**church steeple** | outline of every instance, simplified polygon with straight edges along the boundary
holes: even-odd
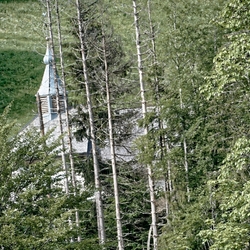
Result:
[[[52,52],[50,46],[50,42],[51,41],[47,40],[47,47],[45,55],[43,59],[44,64],[46,65],[45,68],[41,84],[38,93],[40,97],[41,103],[41,109],[44,122],[46,122],[56,118],[57,114],[57,110],[56,95],[57,95],[56,84],[55,75],[56,75],[59,92],[60,100],[61,112],[64,111],[63,98],[63,90],[61,85],[61,81],[57,73],[55,74],[53,67],[53,57]]]

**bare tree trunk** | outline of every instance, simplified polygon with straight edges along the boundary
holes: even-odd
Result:
[[[142,59],[141,46],[139,23],[139,13],[138,15],[136,0],[133,0],[134,20],[135,30],[136,40],[137,56],[138,64],[138,68],[140,87],[141,94],[142,114],[143,118],[145,118],[147,111],[147,109],[145,97],[145,91],[143,79],[143,72]],[[158,233],[157,228],[157,220],[156,209],[155,200],[154,185],[154,181],[153,179],[151,166],[148,163],[147,167],[148,173],[148,180],[150,196],[151,210],[152,224],[151,224],[153,232],[153,250],[157,250]],[[144,135],[148,135],[148,128],[146,125],[144,128]]]
[[[116,161],[115,148],[113,132],[112,114],[111,109],[110,91],[109,82],[109,76],[107,58],[106,41],[104,31],[102,31],[103,53],[103,59],[105,67],[105,72],[106,92],[106,97],[108,113],[109,134],[109,138],[111,155],[111,159],[113,178],[114,192],[115,202],[116,218],[117,228],[118,248],[119,250],[123,250],[124,248],[123,235],[122,230],[122,226],[120,212],[119,194],[118,189],[118,181],[117,176]]]
[[[45,132],[44,134],[44,125],[42,111],[41,105],[41,101],[40,96],[38,91],[36,97],[38,108],[38,112],[40,127],[40,131],[42,136],[44,136]]]
[[[148,0],[147,4],[148,8],[149,25],[150,29],[150,38],[152,46],[151,50],[153,57],[153,66],[158,66],[158,60],[156,51],[155,36],[155,32],[154,27],[152,22],[151,13],[151,4],[150,6],[151,0]],[[159,82],[158,75],[156,74],[154,74],[155,96],[155,97],[157,104],[157,108],[159,108],[159,100],[160,96],[159,91]]]
[[[184,134],[183,136],[183,142],[184,158],[184,164],[186,180],[186,185],[187,197],[187,201],[190,202],[190,194],[189,183],[189,179],[188,175],[189,173],[187,157],[187,149],[186,138]],[[180,97],[180,106],[182,110],[183,108],[182,94],[182,90],[180,87],[179,91]]]
[[[97,149],[95,133],[94,124],[94,120],[92,108],[91,94],[90,92],[88,76],[87,71],[86,59],[85,50],[84,39],[83,28],[81,20],[81,9],[80,5],[79,0],[76,0],[77,15],[79,32],[79,36],[81,47],[81,51],[83,71],[84,75],[86,91],[87,101],[89,116],[90,130],[90,134],[92,146],[92,150],[94,170],[95,182],[95,194],[96,202],[97,216],[98,232],[100,244],[104,244],[106,240],[104,221],[103,206],[101,194],[101,187],[99,173],[99,167],[97,153]]]
[[[60,105],[60,100],[59,85],[57,75],[54,49],[54,45],[52,25],[51,11],[50,4],[50,0],[46,0],[47,8],[48,23],[49,31],[49,37],[51,45],[50,47],[52,55],[52,64],[54,73],[54,77],[56,90],[56,98],[57,106],[58,122],[60,131],[61,139],[62,150],[61,154],[62,158],[62,162],[65,173],[65,191],[67,195],[69,193],[68,180],[68,169],[66,163],[65,152],[65,148],[63,134],[63,130],[61,114]]]
[[[150,242],[152,231],[152,226],[151,224],[148,234],[147,246],[147,250],[150,250]]]
[[[147,4],[148,6],[148,12],[150,31],[150,37],[152,46],[151,48],[153,59],[153,66],[157,68],[159,63],[158,62],[155,39],[155,30],[154,26],[152,22],[151,13],[151,0],[148,0]],[[166,197],[165,195],[166,203],[166,217],[168,218],[170,211],[170,204],[169,196],[171,196],[172,191],[171,170],[171,163],[169,159],[167,162],[167,177],[165,181],[165,191]],[[160,102],[160,101],[159,78],[157,72],[154,75],[154,84],[155,90],[154,88],[155,93],[156,105],[156,109],[158,124],[158,128],[162,130],[163,126],[160,117],[159,117],[161,109]],[[160,136],[159,141],[161,153],[161,159],[163,158],[164,152],[163,148],[165,147],[168,154],[170,151],[170,149],[168,141],[164,142],[162,136]],[[169,193],[169,195],[166,194]]]
[[[189,203],[190,199],[190,195],[189,182],[188,172],[189,172],[188,168],[187,153],[187,147],[185,135],[183,135],[183,142],[184,160],[184,166],[185,172],[186,184],[187,200]],[[177,25],[176,20],[177,18],[175,10],[173,13],[173,29],[175,30],[177,29]],[[184,108],[182,98],[182,89],[180,85],[179,89],[180,103],[180,108],[182,109]],[[176,45],[176,40],[175,38],[174,45],[175,49],[179,48]],[[179,65],[176,65],[176,66],[179,71]]]
[[[171,164],[170,160],[167,160],[167,171],[165,183],[165,190],[166,207],[166,215],[167,223],[170,223],[169,216],[171,211],[170,208],[171,199],[173,191],[171,175]],[[167,140],[165,145],[167,153],[171,152],[170,151],[169,143]]]
[[[73,188],[74,196],[76,196],[77,185],[76,182],[75,169],[73,156],[72,135],[70,126],[69,121],[69,114],[68,99],[66,89],[65,72],[64,68],[64,64],[62,48],[61,28],[60,17],[58,2],[58,0],[56,0],[55,3],[56,8],[57,24],[58,33],[59,51],[60,60],[61,68],[61,76],[63,91],[64,103],[65,109],[66,123],[68,139],[68,147],[70,163],[71,171],[71,179]],[[79,213],[78,209],[76,209],[75,216],[76,223],[76,227],[79,227]],[[78,242],[82,241],[81,240],[81,236],[79,234],[78,236]]]

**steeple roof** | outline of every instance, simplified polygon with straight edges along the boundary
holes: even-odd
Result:
[[[43,59],[44,64],[46,65],[41,84],[39,89],[38,92],[40,96],[56,95],[56,87],[55,76],[53,67],[52,63],[53,57],[49,41],[47,43],[47,47],[45,55]],[[59,77],[57,75],[57,81],[59,89],[59,93],[62,94],[63,92],[62,93],[61,81]]]

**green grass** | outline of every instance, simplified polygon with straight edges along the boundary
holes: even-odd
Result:
[[[0,114],[11,101],[13,104],[10,118],[17,119],[19,123],[24,124],[30,120],[36,112],[35,98],[34,96],[40,85],[44,68],[42,61],[46,44],[45,39],[46,35],[44,22],[45,18],[42,14],[46,12],[45,7],[41,5],[39,0],[0,0]],[[134,38],[133,14],[132,3],[125,0],[104,0],[108,11],[108,15],[114,27],[114,32],[120,36],[122,45],[126,52],[125,60],[130,60],[135,61],[136,50]],[[161,23],[167,23],[163,8],[157,8],[161,0],[155,0],[152,4],[153,14],[154,12],[153,20],[159,30],[157,38],[160,45],[157,49],[160,61],[164,61],[168,48],[165,43],[164,39],[167,32],[165,26],[167,25],[157,25]],[[72,45],[75,39],[70,32],[71,28],[70,17],[77,15],[73,5],[66,1],[60,1],[60,5],[64,11],[61,13],[63,33],[63,42],[68,54],[73,52]],[[137,93],[139,92],[137,84],[134,97],[130,93],[123,98],[129,103],[135,103],[134,99],[139,100]],[[141,23],[143,32],[147,25],[147,21]],[[143,16],[142,20],[146,20],[147,13],[141,12]],[[64,60],[66,64],[70,65],[71,61]],[[136,73],[135,76],[132,80],[137,80]],[[146,2],[142,1],[145,6]],[[57,32],[54,32],[55,37]]]
[[[31,119],[36,112],[35,98],[35,94],[39,87],[41,81],[44,68],[42,60],[45,49],[45,42],[43,33],[42,12],[42,7],[38,1],[20,1],[6,0],[0,2],[0,112],[2,112],[4,108],[12,102],[12,106],[10,114],[11,119],[17,119],[19,123],[23,125]]]
[[[38,0],[0,0],[0,90],[0,113],[10,102],[14,101],[11,112],[11,118],[15,118],[22,124],[29,121],[36,111],[35,100],[34,95],[38,89],[41,81],[44,68],[42,61],[46,46],[45,38],[46,34],[45,30],[43,12],[47,12]],[[135,50],[133,36],[133,17],[126,12],[131,11],[132,3],[128,4],[125,9],[121,8],[121,10],[112,7],[112,1],[106,0],[110,11],[110,16],[116,32],[121,36],[122,43],[127,51],[133,50],[132,54],[135,54]],[[72,43],[72,35],[64,33],[64,43]],[[68,8],[64,8],[63,19],[70,15],[74,15],[74,9],[69,13]],[[70,24],[65,21],[65,26],[62,25],[63,29],[68,29]],[[120,9],[120,3],[116,3],[119,8]]]
[[[38,89],[40,84],[44,67],[41,61],[41,56],[33,52],[26,51],[8,50],[0,50],[0,59],[1,57],[0,70],[1,73],[0,78],[0,108],[1,112],[10,102],[13,102],[11,111],[10,115],[14,118],[23,120],[22,116],[23,117],[32,115],[32,109],[35,109],[35,97],[36,89]],[[26,120],[24,117],[24,121]]]

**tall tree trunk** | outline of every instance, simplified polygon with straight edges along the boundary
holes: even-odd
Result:
[[[61,113],[60,106],[60,100],[59,85],[56,71],[57,72],[55,59],[54,46],[54,40],[52,26],[51,10],[50,5],[50,0],[46,0],[47,10],[48,23],[49,33],[49,37],[51,45],[50,47],[52,55],[52,65],[54,73],[54,76],[56,91],[57,113],[58,115],[58,123],[60,131],[62,150],[61,154],[62,158],[62,162],[65,173],[65,191],[67,195],[69,193],[68,178],[68,170],[66,162],[65,153],[65,147],[63,135],[63,130]]]
[[[142,113],[143,118],[146,118],[147,108],[145,97],[145,91],[143,79],[143,72],[142,59],[141,46],[139,23],[139,13],[138,15],[136,0],[133,0],[134,22],[135,28],[136,42],[137,56],[138,66],[138,70],[140,86],[141,95]],[[153,232],[153,250],[157,250],[158,233],[157,228],[157,219],[156,210],[155,199],[154,186],[154,182],[152,174],[152,169],[150,165],[148,163],[147,167],[148,175],[148,180],[150,196],[151,210],[152,224],[151,224]],[[148,128],[146,125],[144,128],[144,135],[148,135]]]
[[[155,31],[154,26],[152,22],[151,13],[151,0],[148,0],[147,4],[148,10],[149,25],[150,31],[149,30],[150,34],[151,45],[152,43],[151,51],[153,58],[153,65],[154,69],[158,67],[158,61],[156,49],[155,35]],[[155,89],[154,90],[156,103],[157,105],[157,109],[161,108],[159,106],[160,93],[159,92],[159,78],[157,72],[154,75],[154,80],[153,78],[154,84]],[[159,128],[161,128],[160,121],[159,119]]]
[[[38,109],[38,113],[40,128],[41,136],[44,136],[45,132],[44,134],[44,125],[42,112],[41,101],[40,96],[38,91],[36,97]]]
[[[184,165],[186,180],[186,187],[187,197],[187,201],[190,202],[190,196],[189,179],[189,175],[188,177],[189,173],[187,157],[187,147],[185,133],[183,136],[183,142],[184,158]],[[180,97],[180,106],[182,110],[183,108],[182,94],[182,90],[180,87],[179,91]]]
[[[184,159],[184,168],[185,172],[186,186],[187,200],[189,203],[190,199],[190,195],[189,180],[189,176],[188,178],[189,172],[188,168],[187,153],[187,146],[185,134],[185,131],[184,130],[183,136],[183,141],[182,143],[183,147]],[[175,9],[173,12],[173,30],[177,31],[177,15]],[[183,109],[184,107],[182,97],[182,89],[180,85],[179,87],[180,104],[180,108]],[[180,60],[176,60],[177,63],[176,67],[178,71],[180,75],[181,74],[180,70],[179,61]],[[177,49],[178,49],[176,37],[174,39],[174,48]],[[177,56],[178,58],[178,55]]]
[[[150,37],[152,46],[151,49],[153,60],[153,68],[156,69],[153,80],[154,82],[154,88],[156,107],[158,129],[163,129],[162,121],[161,120],[160,115],[161,109],[160,100],[159,77],[157,73],[157,68],[159,65],[156,48],[156,44],[155,37],[156,39],[154,24],[153,26],[151,15],[151,0],[148,0],[147,4],[148,8],[149,27],[150,29]],[[170,211],[170,204],[169,196],[171,196],[172,191],[171,170],[171,163],[169,159],[167,162],[167,171],[165,183],[165,187],[166,213],[166,217],[168,218]],[[161,154],[160,158],[163,159],[164,155],[164,147],[166,148],[167,154],[168,152],[169,154],[170,150],[169,144],[166,137],[166,142],[164,142],[162,135],[160,135],[159,140],[159,144],[161,152]],[[169,193],[169,195],[166,194]]]
[[[89,114],[90,132],[91,141],[92,145],[92,150],[94,170],[95,182],[95,193],[96,203],[97,215],[98,233],[100,244],[104,244],[106,240],[104,221],[103,206],[103,204],[101,194],[101,188],[99,172],[99,166],[97,154],[97,149],[95,133],[94,124],[94,120],[92,106],[91,96],[88,77],[86,60],[83,29],[81,17],[81,8],[79,0],[76,0],[77,16],[78,22],[79,36],[81,47],[81,53],[83,70],[85,82],[87,101],[88,110]]]
[[[61,76],[63,91],[64,102],[65,110],[66,123],[68,139],[68,147],[70,163],[71,171],[71,181],[72,183],[74,196],[76,196],[77,185],[76,182],[75,169],[73,156],[72,135],[70,126],[69,121],[69,114],[68,99],[66,89],[65,72],[64,68],[64,64],[62,48],[61,28],[60,15],[59,11],[58,0],[55,0],[56,13],[57,19],[58,38],[59,48],[59,52],[61,68]],[[78,209],[76,209],[75,216],[76,223],[76,227],[79,227],[79,213]],[[82,241],[81,240],[81,236],[79,234],[78,236],[78,242]]]
[[[119,250],[123,250],[124,248],[124,243],[123,239],[122,226],[120,212],[119,194],[118,189],[118,181],[117,174],[116,161],[115,148],[113,132],[112,113],[111,103],[110,96],[109,70],[108,69],[107,56],[106,41],[104,32],[102,29],[103,55],[103,59],[105,67],[105,71],[106,93],[106,97],[108,113],[109,134],[109,138],[111,155],[111,159],[113,178],[114,192],[115,202],[116,218],[117,228],[118,248]]]
[[[171,175],[171,163],[169,159],[167,161],[167,171],[165,183],[165,191],[164,189],[166,196],[165,194],[166,200],[166,215],[167,221],[169,224],[169,218],[168,220],[170,213],[170,200],[172,196],[173,191]],[[166,138],[166,146],[165,144],[167,155],[170,151],[169,142],[167,141],[168,139]]]

